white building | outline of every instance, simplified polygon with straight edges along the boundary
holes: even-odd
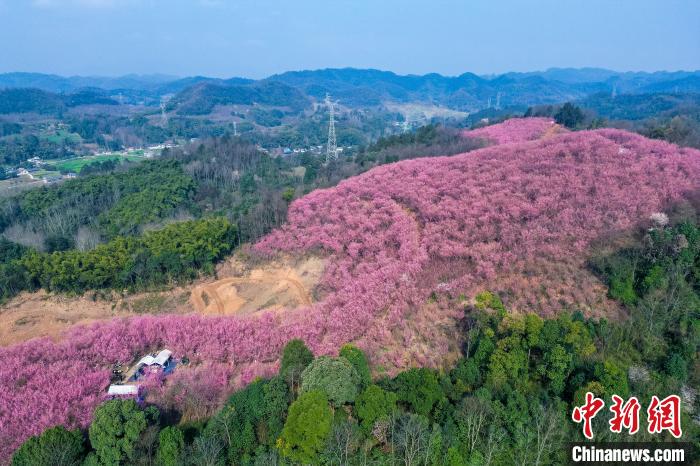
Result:
[[[155,355],[146,355],[137,363],[136,368],[137,371],[142,368],[147,367],[160,368],[164,368],[169,363],[172,358],[172,353],[170,350],[164,349],[154,356]]]
[[[113,385],[115,384],[109,386],[107,394],[110,396],[124,396],[129,397],[134,396],[134,397],[138,396],[139,390],[139,385]]]

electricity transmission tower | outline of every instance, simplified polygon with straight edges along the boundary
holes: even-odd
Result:
[[[335,128],[334,113],[334,104],[330,98],[330,94],[326,94],[325,102],[329,109],[329,123],[328,136],[326,158],[326,163],[332,160],[337,160],[337,148]]]
[[[165,127],[167,126],[168,122],[168,117],[166,111],[166,105],[167,101],[165,98],[161,98],[160,104],[161,114],[161,124]]]

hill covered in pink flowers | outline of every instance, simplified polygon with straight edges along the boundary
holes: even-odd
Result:
[[[462,134],[466,137],[486,140],[488,142],[498,144],[518,143],[535,140],[568,131],[566,129],[558,125],[551,118],[538,118],[515,118],[507,120],[501,123],[488,126],[469,131],[466,131]]]
[[[302,337],[316,353],[332,353],[351,340],[367,351],[377,372],[415,365],[440,365],[456,347],[454,326],[464,309],[459,303],[486,289],[499,292],[510,310],[551,315],[563,310],[581,310],[589,315],[601,315],[612,309],[603,285],[585,268],[591,244],[607,235],[631,229],[700,187],[700,150],[685,149],[618,130],[560,132],[546,119],[519,119],[468,133],[499,144],[461,155],[411,160],[379,167],[330,189],[316,191],[292,203],[287,224],[254,246],[255,253],[269,256],[281,252],[324,255],[328,262],[315,305],[282,313],[264,313],[246,317],[150,316],[100,323],[71,331],[60,343],[42,339],[0,349],[0,458],[6,458],[21,441],[53,424],[85,425],[109,382],[109,368],[115,361],[130,362],[144,352],[166,347],[191,360],[190,366],[181,368],[163,385],[154,380],[151,397],[154,402],[186,409],[191,403],[214,408],[222,395],[234,387],[275,370],[281,348],[290,338]]]

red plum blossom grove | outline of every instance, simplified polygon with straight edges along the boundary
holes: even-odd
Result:
[[[291,204],[287,224],[253,246],[254,253],[269,257],[279,253],[323,255],[327,260],[316,303],[308,307],[236,317],[170,316],[143,316],[98,323],[70,330],[60,341],[38,339],[0,349],[0,460],[4,461],[24,439],[53,425],[87,426],[109,383],[111,365],[117,362],[129,363],[147,351],[168,347],[179,357],[187,356],[190,362],[152,392],[155,402],[179,404],[200,380],[207,379],[201,403],[214,405],[234,387],[275,371],[280,350],[289,339],[302,338],[316,354],[333,354],[343,343],[354,342],[368,353],[375,368],[390,372],[413,365],[439,366],[444,356],[454,350],[454,325],[463,310],[440,296],[469,298],[486,289],[501,292],[509,309],[551,315],[563,309],[579,309],[589,315],[602,315],[615,305],[607,301],[604,287],[585,267],[591,245],[603,236],[629,230],[700,187],[700,152],[615,129],[566,132],[546,118],[515,119],[464,134],[490,141],[494,145],[457,156],[416,159],[382,166],[330,188],[313,192]]]

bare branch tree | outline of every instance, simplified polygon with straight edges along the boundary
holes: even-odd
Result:
[[[411,414],[403,414],[398,418],[395,431],[392,437],[392,446],[395,446],[395,450],[399,455],[405,466],[412,466],[420,464],[422,455],[427,447],[428,439],[428,424],[427,419],[419,415]]]
[[[487,417],[490,413],[490,409],[484,402],[477,398],[473,397],[469,397],[462,402],[461,409],[458,415],[460,430],[470,453],[472,453],[478,442]]]

